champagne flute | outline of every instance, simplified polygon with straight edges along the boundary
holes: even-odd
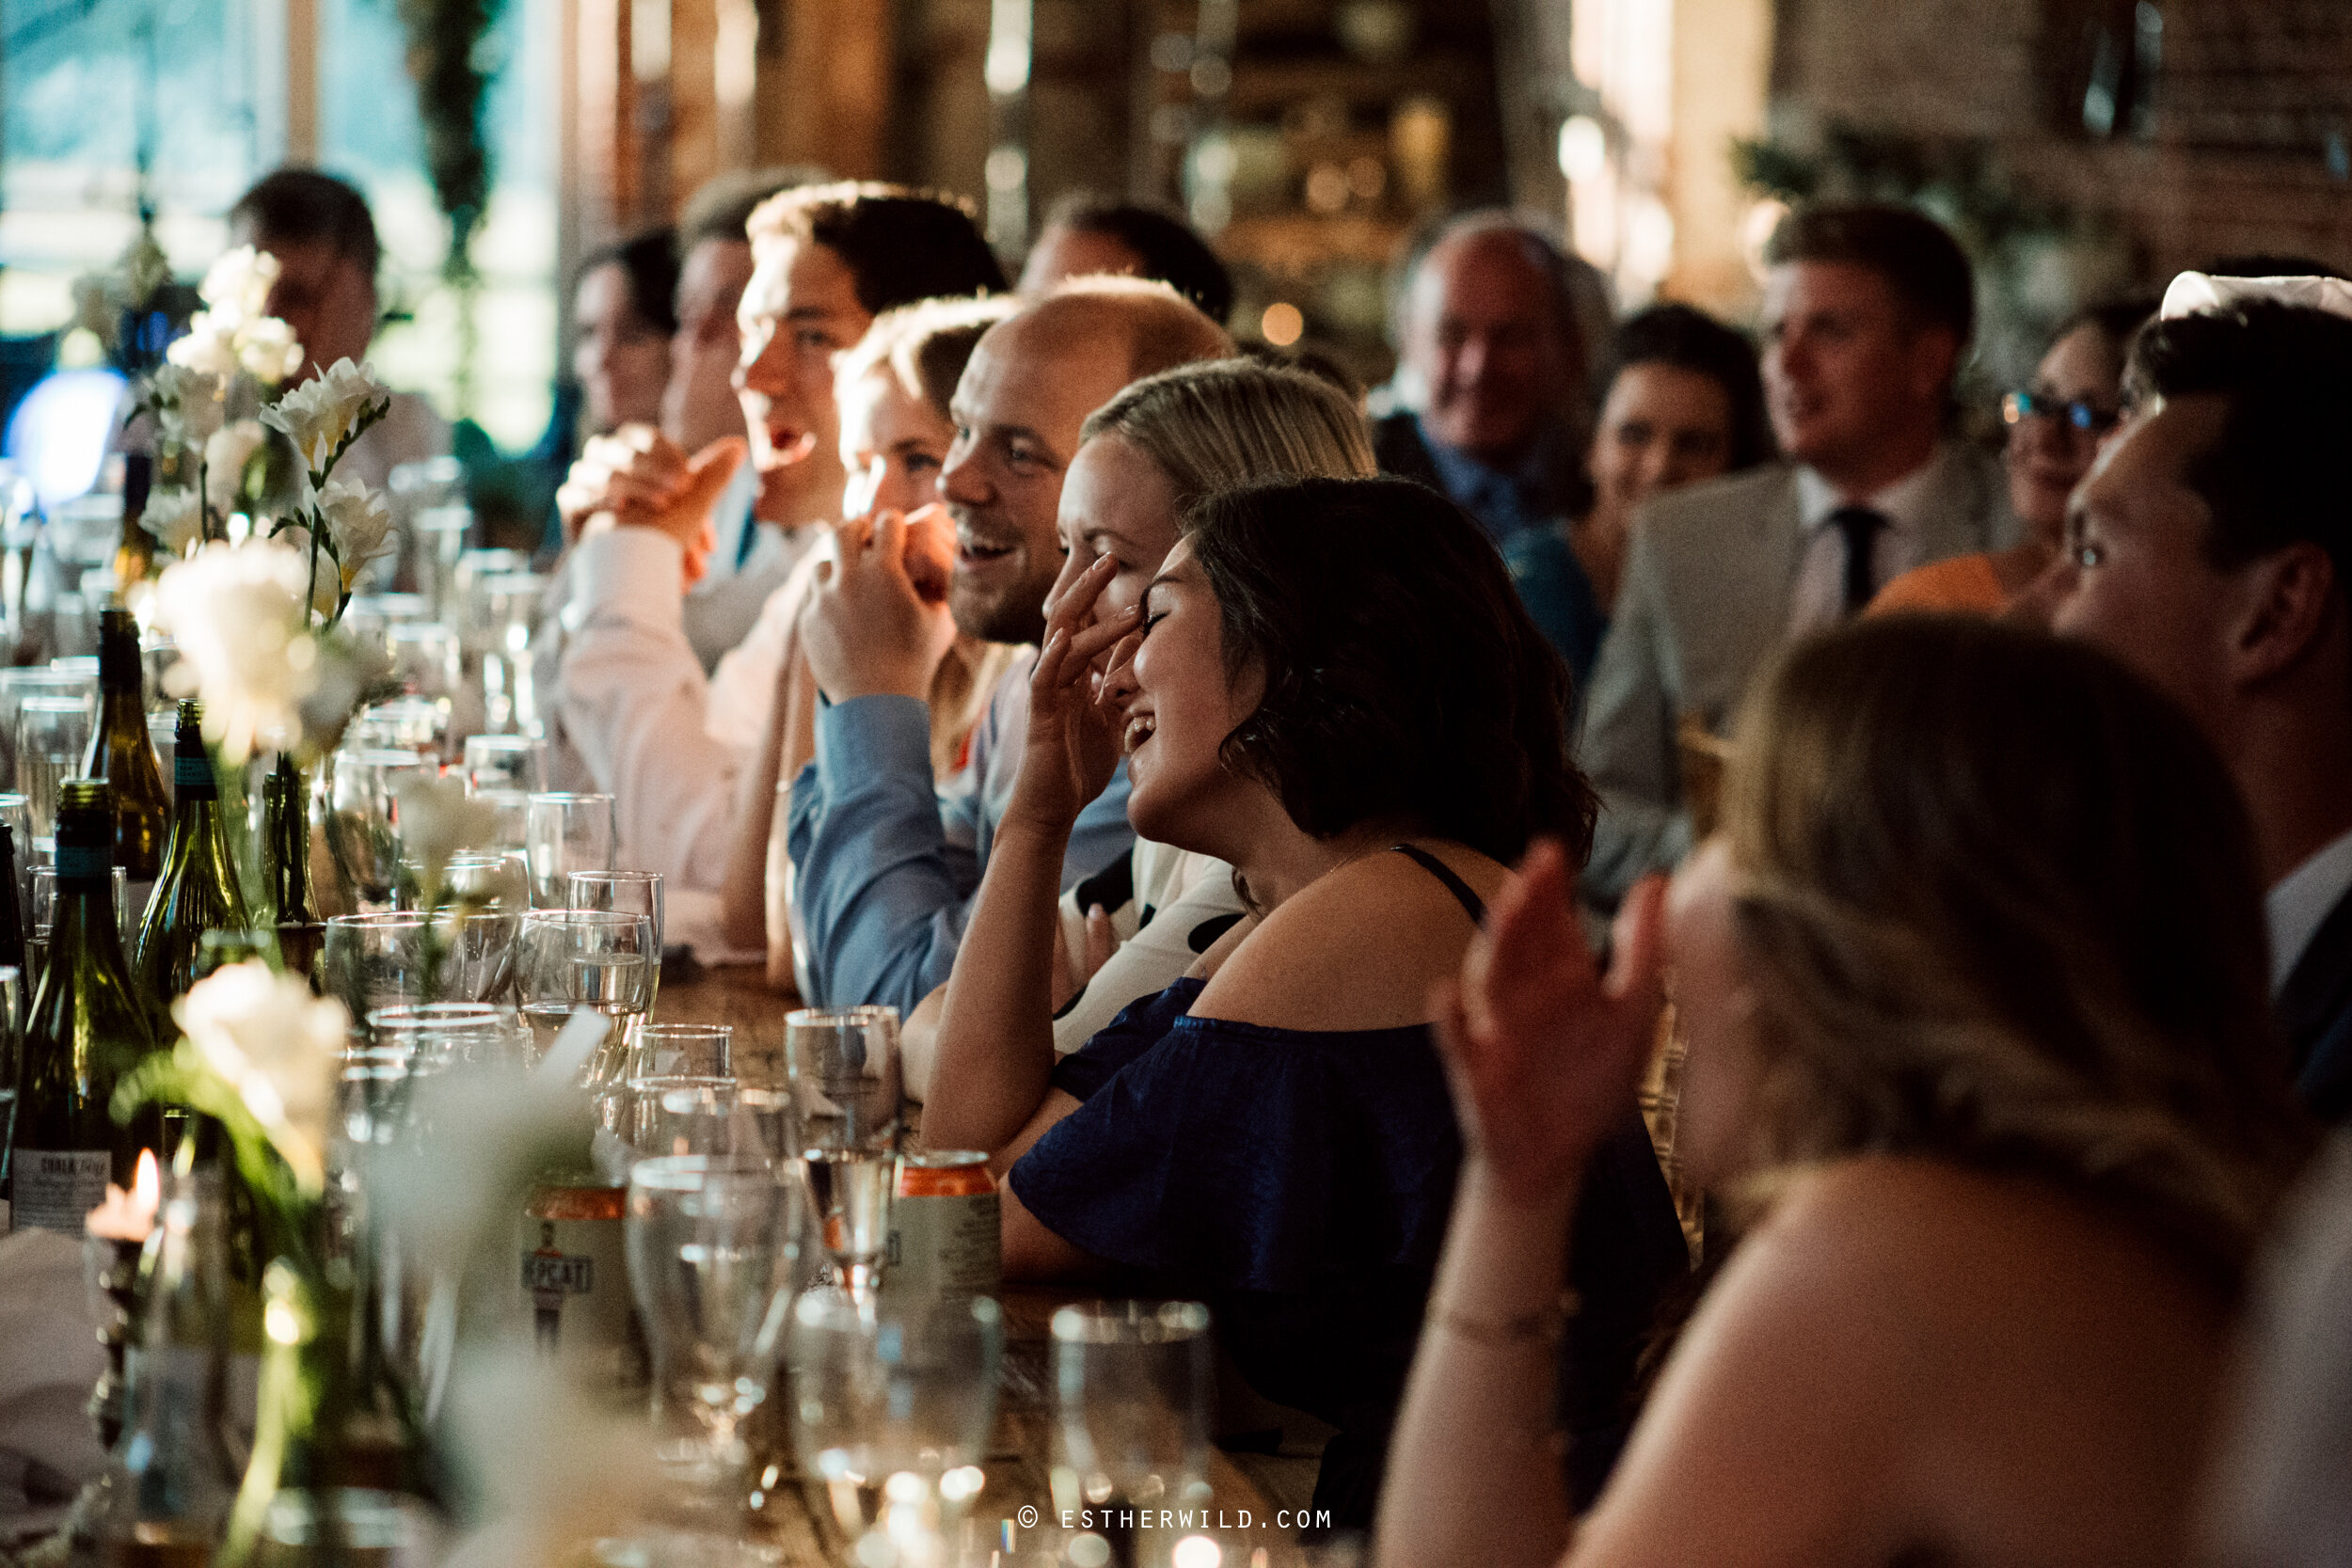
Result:
[[[1125,1302],[1072,1304],[1057,1309],[1051,1320],[1052,1380],[1056,1396],[1049,1478],[1057,1511],[1195,1508],[1208,1501],[1209,1410],[1214,1386],[1209,1308],[1196,1302]],[[1111,1557],[1133,1561],[1132,1542],[1105,1529]]]
[[[535,902],[540,908],[560,909],[567,906],[567,875],[574,871],[612,869],[617,837],[617,812],[612,795],[543,791],[528,796],[525,840]]]
[[[428,776],[428,766],[419,752],[404,750],[365,749],[338,752],[331,765],[325,832],[335,861],[363,913],[390,910],[402,863],[397,792],[402,783]]]

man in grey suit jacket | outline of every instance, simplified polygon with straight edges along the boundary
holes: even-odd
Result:
[[[1966,258],[1939,226],[1912,211],[1876,206],[1820,206],[1791,214],[1772,238],[1764,309],[1764,384],[1784,462],[1663,494],[1636,515],[1619,600],[1591,683],[1581,761],[1604,800],[1583,892],[1596,905],[1612,906],[1641,875],[1670,869],[1692,845],[1677,730],[1686,714],[1724,734],[1754,673],[1787,639],[1853,614],[1891,577],[1937,559],[2005,546],[2016,531],[1998,462],[1945,437],[1952,384],[1973,329],[1973,284]]]

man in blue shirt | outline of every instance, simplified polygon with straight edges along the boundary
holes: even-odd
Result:
[[[1168,286],[1127,278],[1088,278],[1065,285],[988,331],[962,374],[951,405],[958,430],[939,483],[957,531],[954,562],[946,578],[907,546],[905,526],[890,516],[836,531],[837,554],[802,623],[802,641],[827,703],[815,717],[815,758],[794,784],[787,841],[794,869],[794,925],[803,941],[804,991],[812,1005],[890,1004],[907,1012],[947,978],[1024,748],[1032,654],[1011,666],[972,738],[968,766],[956,786],[940,791],[932,777],[926,702],[933,667],[958,631],[991,641],[1034,643],[1043,633],[1045,598],[1063,564],[1057,522],[1062,481],[1086,417],[1131,381],[1190,361],[1231,354],[1231,339]],[[1078,819],[1062,871],[1064,890],[1124,855],[1130,844],[1124,767]]]

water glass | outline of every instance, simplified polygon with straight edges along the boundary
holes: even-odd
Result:
[[[625,1242],[630,1283],[653,1357],[662,1457],[717,1496],[740,1473],[743,1452],[737,1432],[741,1422],[767,1396],[789,1305],[798,1253],[798,1212],[788,1186],[779,1184],[765,1163],[709,1155],[641,1160],[630,1171]]]
[[[732,1079],[669,1075],[630,1079],[627,1086],[628,1118],[623,1137],[641,1158],[692,1154],[730,1156],[773,1164],[755,1124],[735,1125],[739,1089]]]
[[[469,788],[472,798],[491,808],[496,819],[484,848],[493,848],[526,857],[524,868],[528,879],[529,867],[526,854],[530,795],[518,790],[496,789],[473,789]]]
[[[464,745],[463,770],[468,794],[477,796],[488,791],[510,791],[527,794],[545,788],[547,741],[525,736],[501,734],[469,736]]]
[[[548,578],[523,572],[492,575],[481,580],[475,597],[482,642],[482,676],[485,720],[493,731],[533,731],[540,722],[532,652],[532,634]]]
[[[573,871],[610,870],[614,866],[618,815],[612,795],[544,791],[529,795],[524,843],[531,870],[534,902],[544,910],[567,908],[567,878]]]
[[[28,961],[32,973],[25,977],[28,986],[37,980],[46,962],[57,895],[57,872],[53,861],[46,864],[36,864],[29,871],[26,913]],[[138,927],[145,911],[131,909],[127,889],[127,875],[123,866],[111,866],[112,891],[117,917],[117,927],[126,963],[135,960]]]
[[[1072,1304],[1057,1309],[1051,1320],[1052,1376],[1056,1404],[1051,1450],[1051,1483],[1057,1510],[1192,1507],[1206,1503],[1213,1361],[1209,1308],[1195,1302],[1127,1302]]]
[[[732,1024],[658,1022],[649,1021],[640,1025],[632,1044],[628,1066],[631,1078],[675,1075],[732,1079]]]
[[[459,909],[470,911],[493,911],[518,914],[531,909],[528,873],[520,851],[470,850],[453,855],[444,866],[436,904],[438,909]],[[421,900],[422,866],[414,861],[404,861],[401,883],[396,893],[400,908],[417,908]]]
[[[800,1120],[804,1148],[895,1153],[903,1103],[898,1009],[885,1005],[834,1009],[801,1009],[787,1015],[786,1036],[787,1077]]]
[[[431,758],[446,754],[451,716],[445,704],[420,698],[402,698],[365,706],[354,719],[345,744],[352,749],[407,750]]]
[[[398,822],[398,790],[403,784],[431,777],[430,765],[415,751],[359,749],[336,753],[328,779],[325,832],[336,863],[362,911],[379,911],[390,909],[402,864]]]
[[[85,695],[87,688],[78,674],[43,668],[21,667],[0,669],[0,750],[5,750],[12,777],[15,764],[15,739],[22,701],[28,696]]]
[[[441,704],[445,709],[460,681],[459,645],[455,634],[447,627],[433,622],[393,624],[387,632],[387,644],[391,661],[390,677],[399,683],[407,696]]]
[[[395,1006],[375,1009],[365,1017],[370,1046],[394,1054],[403,1062],[451,1065],[505,1065],[520,1062],[528,1037],[514,1010],[493,1005],[474,1003],[436,1003]]]
[[[434,1001],[429,986],[431,965],[424,936],[428,916],[421,911],[383,911],[330,917],[325,924],[320,959],[326,993],[342,1001],[355,1021],[382,1009]]]
[[[803,1473],[823,1489],[837,1523],[854,1544],[879,1532],[884,1542],[851,1546],[855,1561],[930,1562],[946,1560],[946,1537],[964,1505],[982,1489],[980,1467],[993,1421],[1004,1335],[1001,1309],[989,1297],[905,1297],[864,1301],[838,1290],[820,1288],[803,1293],[792,1310],[786,1356],[792,1379],[791,1438]]]
[[[605,1034],[580,1072],[580,1083],[593,1093],[626,1086],[628,1026],[650,1008],[659,956],[648,917],[619,912],[535,910],[521,915],[515,970],[524,1014],[534,1033],[534,1060],[545,1055],[576,1011],[596,1013],[610,1021]]]
[[[663,879],[661,873],[631,870],[579,870],[565,874],[566,906],[575,910],[608,910],[646,915],[653,921],[657,943],[663,939]]]
[[[28,800],[32,822],[37,837],[53,834],[60,786],[65,780],[82,776],[93,729],[89,705],[78,695],[34,694],[20,700],[15,736],[18,784]]]

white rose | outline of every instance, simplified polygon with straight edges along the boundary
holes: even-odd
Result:
[[[153,625],[173,638],[181,658],[165,677],[170,694],[201,698],[206,736],[231,765],[245,762],[258,749],[294,751],[303,735],[299,705],[317,682],[318,651],[307,629],[303,605],[308,557],[278,541],[257,540],[236,547],[215,541],[165,570],[157,585]]]
[[[389,398],[389,392],[365,367],[356,366],[347,356],[307,383],[285,393],[273,407],[262,413],[262,421],[289,436],[311,474],[323,474],[343,440],[353,432],[362,416]]]
[[[341,564],[341,587],[347,593],[363,564],[392,550],[389,535],[391,517],[386,501],[361,483],[331,480],[317,493],[316,501]]]
[[[189,331],[167,346],[167,359],[172,365],[224,381],[235,375],[240,368],[235,351],[233,324],[216,320],[211,312],[198,311],[191,319]]]
[[[437,890],[449,861],[454,853],[487,843],[499,825],[496,806],[467,795],[462,779],[454,777],[406,778],[398,784],[395,819],[405,857],[420,863],[427,890]]]
[[[141,518],[142,526],[157,540],[162,551],[170,556],[183,557],[200,536],[200,514],[196,494],[192,489],[175,487],[152,491]]]
[[[213,263],[198,291],[208,306],[238,323],[265,316],[269,294],[281,272],[278,258],[248,245],[225,253]]]
[[[320,1187],[327,1132],[349,1019],[341,1002],[315,997],[301,978],[273,972],[264,961],[251,960],[217,969],[172,1006],[173,1018],[204,1063],[232,1085],[307,1189]]]
[[[242,510],[245,480],[248,467],[268,441],[267,433],[258,420],[245,420],[229,424],[213,435],[204,447],[207,496],[215,511],[223,515]]]
[[[240,365],[256,379],[272,387],[300,372],[305,361],[305,353],[289,325],[276,317],[260,317],[243,324],[234,337]]]

